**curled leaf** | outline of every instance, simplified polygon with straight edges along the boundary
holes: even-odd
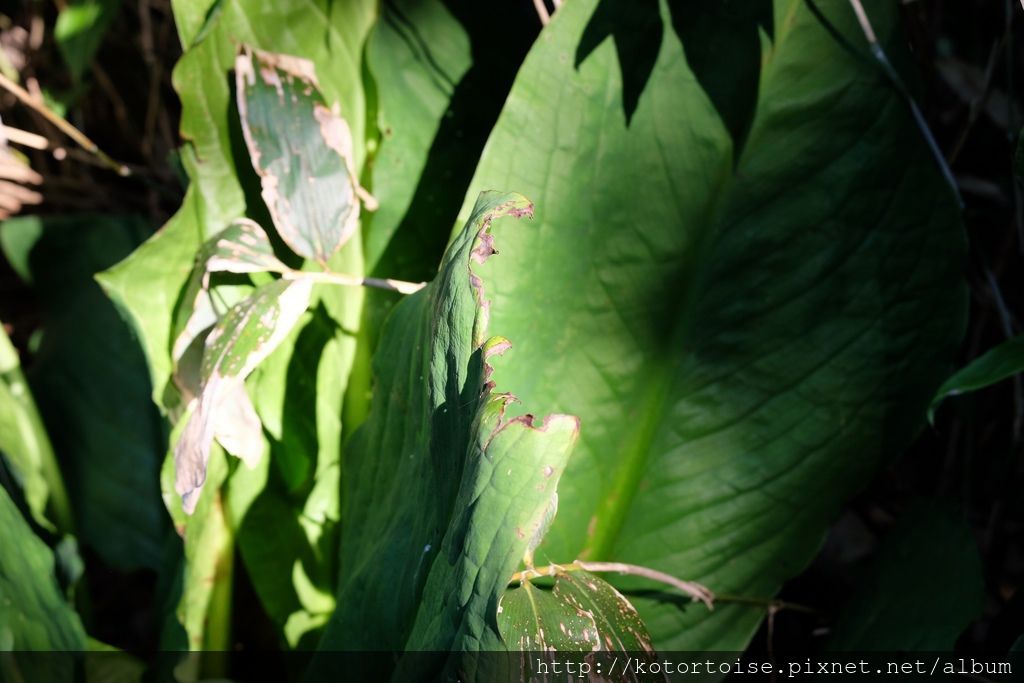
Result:
[[[251,466],[257,462],[262,452],[261,424],[244,387],[245,378],[276,348],[298,322],[309,305],[312,282],[306,279],[293,280],[281,279],[258,288],[250,297],[231,308],[206,339],[200,372],[201,388],[185,427],[175,447],[175,491],[182,496],[183,509],[189,514],[193,511],[205,481],[207,464],[214,435],[225,438],[220,443]]]
[[[263,229],[253,221],[241,217],[205,243],[196,257],[196,263],[185,289],[176,327],[177,333],[172,350],[172,357],[176,361],[181,359],[190,345],[208,328],[215,323],[217,318],[209,292],[211,272],[247,273],[264,272],[285,272],[288,268],[275,257],[269,238]]]

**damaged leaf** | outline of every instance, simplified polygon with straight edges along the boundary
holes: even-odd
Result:
[[[460,667],[460,652],[504,648],[493,623],[498,601],[527,546],[531,534],[543,519],[578,432],[578,419],[567,415],[552,415],[543,420],[528,416],[509,419],[506,410],[513,396],[494,392],[489,361],[510,346],[506,340],[488,337],[489,304],[475,269],[493,253],[490,223],[503,216],[532,216],[532,205],[518,194],[483,193],[466,225],[447,250],[437,278],[425,288],[398,303],[385,325],[374,363],[376,382],[369,417],[349,443],[343,481],[342,580],[335,611],[320,648],[452,652],[448,667]],[[417,680],[433,679],[429,671],[409,672]]]
[[[264,230],[252,220],[242,218],[237,220],[204,244],[196,258],[196,263],[184,290],[175,328],[178,332],[172,350],[172,358],[176,361],[182,358],[188,348],[201,333],[216,322],[217,316],[210,294],[210,274],[214,272],[248,273],[265,272],[285,272],[288,268],[275,257],[270,241]]]
[[[269,210],[278,233],[296,254],[323,263],[352,236],[358,225],[361,196],[369,209],[375,208],[375,202],[359,186],[353,162],[353,142],[349,125],[336,109],[330,109],[320,91],[312,63],[304,59],[243,48],[235,63],[237,97],[243,133],[253,166],[261,180],[262,196]]]
[[[253,467],[262,454],[263,446],[260,421],[244,387],[245,378],[278,346],[299,320],[309,305],[312,282],[305,279],[294,280],[280,279],[258,288],[249,298],[234,306],[216,326],[206,339],[201,368],[201,388],[188,421],[175,448],[175,491],[182,496],[184,511],[192,513],[204,482],[210,449],[215,433],[223,447]]]
[[[508,648],[526,651],[587,651],[652,652],[651,638],[639,615],[629,600],[610,584],[592,573],[571,568],[561,569],[554,576],[553,588],[541,587],[528,580],[517,587],[506,590],[499,604],[498,625],[503,639]]]

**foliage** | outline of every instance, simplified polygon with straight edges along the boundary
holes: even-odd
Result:
[[[930,418],[938,406],[945,398],[985,388],[1013,376],[1024,372],[1024,336],[1019,336],[1008,340],[989,350],[955,373],[941,385],[932,401],[929,411]]]
[[[5,257],[38,294],[49,320],[26,383],[15,347],[0,337],[0,444],[6,470],[0,510],[27,546],[31,571],[0,557],[0,588],[29,597],[42,631],[7,629],[33,647],[83,649],[87,630],[58,588],[52,545],[71,534],[113,567],[153,571],[167,607],[158,627],[163,649],[230,650],[249,589],[284,649],[393,651],[383,673],[395,677],[487,679],[470,655],[490,650],[741,650],[747,646],[781,586],[810,563],[846,502],[911,443],[943,396],[980,388],[1020,371],[1014,339],[947,379],[966,326],[965,245],[958,206],[899,84],[873,60],[857,17],[845,0],[752,0],[745,5],[569,0],[524,54],[497,49],[492,11],[433,0],[267,3],[250,0],[173,0],[174,19],[183,53],[174,70],[188,189],[175,215],[149,238],[131,218],[77,216],[11,219],[0,230]],[[978,557],[964,528],[924,506],[890,534],[859,595],[841,615],[831,647],[947,647],[980,608]],[[68,26],[83,7],[96,7],[79,43],[60,38],[78,80],[117,2],[66,7],[59,21]],[[897,7],[880,0],[865,3],[880,44],[899,68],[908,62]],[[958,580],[960,611],[930,613],[929,624],[898,620]],[[879,622],[937,627],[913,643],[888,639]],[[199,655],[177,672],[183,678],[222,674],[214,657]],[[930,583],[913,579],[946,554],[958,560]],[[333,674],[334,660],[315,656],[308,671]],[[406,652],[445,652],[427,668]],[[906,595],[906,603],[872,599],[872,592]]]

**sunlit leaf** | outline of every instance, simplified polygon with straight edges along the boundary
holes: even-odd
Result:
[[[327,104],[320,91],[312,63],[299,58],[244,48],[235,61],[236,84],[242,128],[253,166],[261,178],[262,195],[279,235],[297,254],[323,263],[350,238],[358,227],[360,207],[358,181],[354,165],[352,135],[348,122]]]
[[[622,594],[600,577],[586,571],[574,570],[555,573],[553,588],[542,588],[528,581],[506,591],[501,600],[498,613],[498,622],[502,637],[509,648],[527,651],[617,651],[627,653],[648,652],[652,650],[650,635],[632,604]]]
[[[19,356],[4,330],[0,327],[0,456],[13,477],[36,523],[52,531],[56,529],[47,512],[51,495],[47,467],[53,467],[55,459],[51,445],[28,385],[21,370]],[[63,510],[62,524],[70,524],[69,510]]]
[[[192,512],[205,480],[207,458],[215,434],[229,434],[225,448],[240,448],[234,454],[253,466],[261,458],[263,447],[259,420],[244,388],[245,379],[289,334],[308,306],[312,285],[308,279],[294,280],[280,279],[259,288],[249,298],[233,307],[217,325],[206,339],[201,368],[201,389],[195,407],[175,447],[176,491],[182,496],[185,512]]]
[[[259,225],[249,219],[238,219],[203,245],[196,258],[193,271],[185,288],[177,316],[176,330],[180,330],[176,337],[172,350],[172,358],[179,361],[190,344],[206,329],[216,323],[217,315],[210,293],[210,274],[216,272],[247,273],[270,272],[284,272],[288,268],[275,257],[269,238]]]
[[[511,231],[502,240],[502,256],[479,268],[493,294],[492,325],[515,342],[517,351],[496,367],[494,380],[524,402],[581,416],[585,431],[559,489],[559,513],[537,555],[559,563],[579,559],[626,562],[693,579],[720,593],[768,596],[808,564],[837,512],[885,460],[896,455],[922,427],[928,403],[955,356],[965,324],[964,239],[957,208],[902,96],[868,56],[862,31],[847,1],[775,0],[771,34],[761,31],[761,59],[748,61],[739,83],[758,73],[756,105],[739,144],[689,61],[707,47],[681,44],[678,32],[666,29],[628,125],[624,112],[623,65],[612,40],[603,41],[576,66],[573,61],[598,1],[563,2],[525,61],[492,134],[463,207],[468,217],[478,190],[513,187],[537,201],[537,230]],[[756,605],[722,604],[711,613],[675,601],[639,596],[633,601],[661,650],[735,650],[744,648],[765,615]],[[894,59],[905,53],[896,6],[884,0],[865,3],[880,39]],[[632,588],[634,579],[615,577],[616,588]],[[661,23],[667,27],[673,16],[661,2]],[[687,36],[688,42],[715,39],[713,33]]]

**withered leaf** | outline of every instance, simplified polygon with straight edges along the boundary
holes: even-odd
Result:
[[[248,298],[231,308],[206,339],[200,373],[201,387],[186,425],[175,447],[175,491],[182,496],[183,509],[189,514],[193,511],[205,480],[206,468],[213,439],[216,435],[227,450],[242,458],[250,465],[254,465],[262,451],[261,423],[243,387],[245,379],[283,340],[299,321],[309,304],[312,282],[306,279],[280,279],[260,287]]]
[[[268,53],[243,47],[235,62],[237,97],[243,133],[254,169],[261,178],[262,194],[280,236],[299,255],[323,263],[351,237],[358,225],[361,197],[367,197],[358,182],[352,158],[352,137],[348,124],[336,109],[329,107],[320,91],[311,62],[295,57]],[[375,208],[369,200],[367,208]]]

